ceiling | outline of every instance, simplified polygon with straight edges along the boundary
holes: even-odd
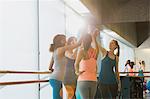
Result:
[[[145,49],[146,48],[150,48],[150,37],[142,43],[139,47],[140,48]]]
[[[104,25],[111,29],[117,33],[125,39],[135,46],[139,47],[142,43],[148,39],[150,31],[150,0],[81,0],[84,5],[88,8],[93,15],[95,21],[98,26]]]

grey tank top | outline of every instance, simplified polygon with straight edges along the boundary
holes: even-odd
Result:
[[[53,67],[54,71],[50,74],[50,79],[55,79],[61,81],[65,80],[64,79],[65,72],[66,68],[66,62],[65,55],[63,58],[59,58],[58,55],[58,50],[55,50],[53,56],[54,60],[54,64]]]
[[[108,56],[108,51],[106,57],[102,60],[100,74],[99,75],[99,79],[101,83],[106,84],[116,84],[117,82],[116,75],[114,71],[113,72],[114,66],[116,70],[116,55],[114,60],[112,59]]]

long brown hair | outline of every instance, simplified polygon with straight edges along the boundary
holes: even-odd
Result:
[[[51,52],[55,52],[53,51],[57,49],[57,48],[65,46],[65,44],[61,42],[63,41],[61,40],[66,40],[66,36],[62,34],[59,34],[55,36],[53,40],[53,44],[51,44],[49,51]]]
[[[83,44],[84,49],[87,50],[91,47],[92,38],[90,34],[84,34],[82,38]]]
[[[118,56],[119,58],[120,52],[120,47],[117,40],[113,40],[117,46],[116,48],[117,50],[116,56]]]

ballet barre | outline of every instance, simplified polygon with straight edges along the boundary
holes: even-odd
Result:
[[[0,70],[0,74],[49,74],[53,72],[51,71],[18,71],[4,70]]]
[[[0,86],[13,85],[25,84],[29,84],[33,83],[31,84],[35,83],[39,83],[48,82],[50,80],[32,80],[28,81],[16,81],[4,82],[0,82]]]

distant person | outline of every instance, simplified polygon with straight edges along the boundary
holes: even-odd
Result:
[[[145,61],[142,61],[141,64],[141,68],[144,72],[145,70]]]
[[[139,72],[139,71],[141,67],[141,61],[140,59],[138,63],[134,65],[134,70],[135,72]],[[138,76],[139,74],[140,73],[135,73],[135,76]]]
[[[130,66],[129,73],[130,71],[129,76],[135,76],[135,73],[131,73],[134,72],[134,68],[133,68],[135,64],[134,62],[130,62]]]
[[[124,72],[129,72],[130,67],[131,69],[130,64],[130,60],[127,60],[127,61],[125,65]],[[126,73],[127,75],[129,74],[127,73]]]
[[[145,61],[141,61],[140,63],[140,67],[138,73],[139,71],[138,76],[144,76],[143,72],[145,71]]]

